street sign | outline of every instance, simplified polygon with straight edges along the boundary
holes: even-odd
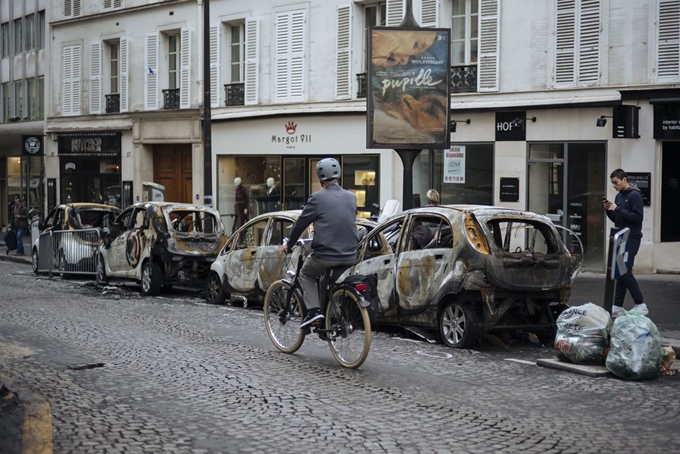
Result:
[[[630,232],[630,228],[624,228],[616,233],[614,236],[614,265],[611,270],[612,274],[611,279],[615,280],[628,271],[627,260],[628,262],[628,240]]]

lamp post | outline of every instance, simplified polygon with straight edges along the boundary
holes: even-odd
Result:
[[[203,127],[202,131],[204,163],[204,205],[212,208],[212,161],[211,138],[211,96],[210,73],[210,25],[209,0],[203,0],[203,79],[202,83],[203,89]]]

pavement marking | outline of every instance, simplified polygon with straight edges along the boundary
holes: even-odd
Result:
[[[43,400],[34,395],[31,399],[24,403],[24,420],[22,438],[22,454],[52,454],[53,450],[52,431],[52,421],[50,405]]]
[[[536,366],[536,363],[531,361],[518,359],[512,358],[505,358],[505,361],[517,362],[518,363],[529,365]]]
[[[445,353],[443,352],[439,353],[435,352],[436,353],[425,352],[420,350],[416,350],[416,354],[422,355],[423,356],[441,359],[449,359],[453,358],[453,355],[449,353]]]

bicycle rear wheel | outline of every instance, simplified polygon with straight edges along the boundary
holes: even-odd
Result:
[[[337,361],[343,366],[349,368],[356,368],[362,365],[368,355],[371,341],[371,329],[369,315],[366,309],[360,305],[356,296],[353,292],[339,289],[334,292],[326,310],[325,322],[330,350]]]
[[[286,309],[288,294],[291,293],[291,285],[285,282],[280,280],[275,282],[269,287],[264,300],[264,315],[267,332],[271,340],[275,344],[276,348],[285,353],[293,353],[299,349],[303,343],[304,339],[304,333],[299,327],[302,315],[302,304],[297,293],[293,292],[290,296],[290,305]]]

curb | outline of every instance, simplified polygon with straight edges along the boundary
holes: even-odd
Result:
[[[17,397],[23,411],[23,421],[21,429],[21,454],[53,454],[52,421],[51,409],[49,403],[36,394],[15,385],[11,379],[0,372],[0,388],[4,388]]]

